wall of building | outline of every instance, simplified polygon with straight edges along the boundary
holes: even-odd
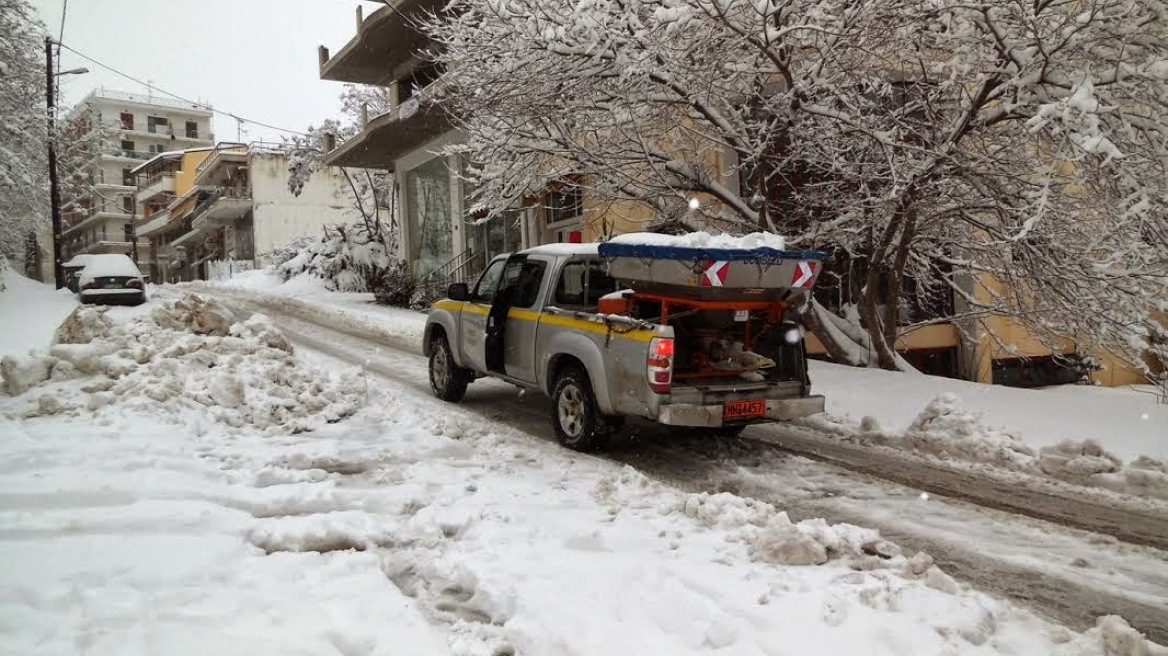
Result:
[[[349,222],[357,219],[356,210],[352,208],[347,183],[339,169],[328,167],[314,174],[299,196],[293,196],[288,189],[287,159],[282,156],[257,153],[250,158],[254,225],[254,249],[259,260],[263,255],[300,237],[320,235],[324,226]]]

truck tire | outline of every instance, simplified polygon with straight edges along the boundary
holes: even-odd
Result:
[[[558,440],[565,446],[576,451],[592,451],[603,445],[607,438],[618,426],[620,418],[613,418],[618,421],[609,421],[600,413],[587,372],[577,367],[572,367],[564,370],[557,378],[553,389],[552,398],[551,418]]]
[[[435,396],[444,401],[456,403],[462,400],[471,381],[471,374],[456,364],[445,336],[440,335],[433,338],[431,344],[431,354],[429,360],[429,376],[431,388]]]

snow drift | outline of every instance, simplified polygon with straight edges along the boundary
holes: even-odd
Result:
[[[964,408],[959,397],[951,392],[938,396],[921,411],[903,434],[887,431],[871,416],[864,417],[856,431],[830,419],[818,418],[808,422],[866,444],[892,447],[939,460],[972,465],[988,465],[997,469],[1050,478],[1076,485],[1105,488],[1119,493],[1168,500],[1168,463],[1144,455],[1127,463],[1117,456],[1107,451],[1094,440],[1066,440],[1054,445],[1035,448],[1027,444],[1017,432],[983,424],[982,415]]]
[[[29,397],[23,411],[26,416],[95,414],[100,422],[103,415],[119,415],[127,411],[146,413],[182,424],[193,410],[200,410],[219,423],[238,428],[246,426],[273,432],[300,432],[350,416],[361,406],[363,385],[354,373],[338,375],[300,364],[286,338],[261,314],[237,323],[229,310],[215,302],[193,295],[155,307],[152,314],[123,323],[112,321],[105,308],[79,307],[58,328],[48,353],[0,360],[0,386],[8,395]]]

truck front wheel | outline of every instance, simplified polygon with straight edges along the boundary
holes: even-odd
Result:
[[[432,390],[436,397],[444,401],[456,403],[462,400],[471,381],[471,374],[456,364],[450,349],[447,339],[440,335],[432,339],[431,348],[431,353],[429,361],[429,377]]]
[[[591,451],[601,446],[614,427],[601,415],[586,371],[574,367],[566,370],[559,375],[553,388],[551,418],[558,439],[566,447],[580,451]]]

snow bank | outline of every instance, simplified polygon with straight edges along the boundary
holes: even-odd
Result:
[[[856,428],[827,417],[814,418],[808,423],[863,443],[900,449],[919,455],[955,463],[971,465],[988,465],[1001,470],[1054,479],[1083,486],[1105,488],[1119,493],[1168,500],[1168,462],[1143,455],[1127,463],[1092,440],[1065,440],[1057,444],[1035,448],[1025,443],[1017,432],[986,425],[981,413],[966,409],[957,394],[942,393],[929,403],[903,433],[884,429],[878,418],[866,416]]]
[[[725,233],[715,235],[702,231],[680,235],[668,235],[644,232],[629,233],[616,236],[611,239],[609,243],[689,248],[730,249],[751,249],[763,247],[779,250],[785,249],[786,243],[783,237],[772,233],[756,232],[741,236],[732,235]]]
[[[24,355],[33,349],[42,349],[48,347],[48,340],[54,329],[77,305],[76,296],[66,289],[55,290],[54,286],[30,280],[9,268],[1,274],[3,278],[0,285],[0,338],[0,357],[7,355]]]
[[[85,416],[92,412],[99,423],[128,411],[163,417],[177,423],[186,422],[192,412],[204,412],[215,421],[236,428],[245,426],[272,431],[300,432],[353,415],[362,402],[364,387],[354,374],[338,375],[300,365],[283,335],[261,314],[236,323],[228,309],[213,301],[190,295],[155,307],[151,315],[120,323],[111,320],[105,308],[79,307],[60,325],[48,354],[4,358],[0,363],[4,389],[9,395],[27,397],[24,416],[58,415]]]
[[[1098,387],[1068,386],[1046,389],[1022,389],[923,375],[911,375],[874,369],[859,369],[813,360],[809,366],[814,391],[825,395],[828,413],[857,423],[865,417],[874,417],[887,432],[905,432],[926,406],[942,393],[954,393],[969,411],[979,413],[989,425],[1008,426],[1012,433],[1023,437],[1031,448],[1052,447],[1068,440],[1079,442],[1092,439],[1120,458],[1131,462],[1143,455],[1162,460],[1168,458],[1168,405],[1156,403],[1154,395]]]

